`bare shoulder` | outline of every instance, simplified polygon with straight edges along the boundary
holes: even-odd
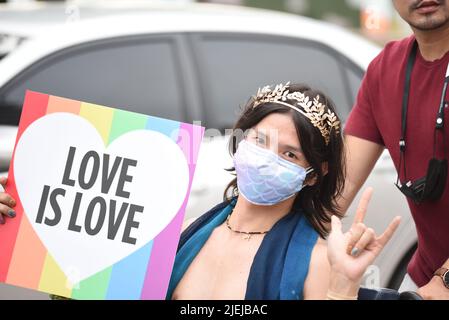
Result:
[[[193,217],[195,218],[191,218],[184,221],[182,227],[182,232],[190,226],[197,218],[198,217]]]
[[[317,300],[325,299],[328,288],[329,282],[330,268],[329,263],[327,257],[327,241],[319,237],[313,249],[311,256],[309,267],[309,271],[305,282],[304,289],[304,298],[314,300],[319,299]]]

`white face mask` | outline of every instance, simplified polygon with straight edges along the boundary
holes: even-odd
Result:
[[[274,205],[293,196],[301,190],[304,186],[304,181],[308,173],[312,172],[313,168],[305,168],[286,160],[269,150],[258,146],[243,139],[239,144],[236,152],[234,156],[234,164],[237,175],[237,184],[239,192],[242,196],[250,202],[257,205]]]

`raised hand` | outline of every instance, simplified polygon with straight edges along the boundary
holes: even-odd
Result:
[[[16,201],[8,194],[4,192],[0,192],[0,224],[4,224],[6,220],[5,216],[6,217],[14,218],[16,214],[13,208],[15,207],[16,203]],[[8,179],[5,177],[0,177],[0,185],[4,188]]]
[[[368,188],[363,194],[358,206],[357,211],[352,226],[348,232],[343,233],[340,219],[332,215],[332,230],[328,238],[328,259],[333,273],[340,275],[352,283],[360,283],[361,280],[366,270],[374,261],[391,238],[399,225],[401,217],[395,217],[385,231],[378,237],[374,230],[365,226],[363,222],[372,193],[372,188]]]

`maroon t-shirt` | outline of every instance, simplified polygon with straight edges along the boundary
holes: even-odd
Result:
[[[365,139],[384,146],[388,149],[398,171],[400,157],[399,142],[401,131],[401,110],[406,66],[408,56],[415,38],[412,36],[401,41],[397,41],[387,44],[385,48],[371,63],[362,82],[356,103],[345,126],[345,134]],[[439,106],[446,70],[449,60],[449,51],[441,59],[431,62],[425,60],[418,51],[415,64],[412,72],[408,110],[406,139],[407,145],[406,151],[407,179],[413,181],[426,175],[428,163],[433,154],[433,139],[436,117]],[[418,248],[408,267],[408,271],[413,280],[420,286],[427,284],[436,270],[441,267],[449,257],[449,178],[444,193],[439,201],[416,204],[408,198],[408,203],[415,222],[418,235]],[[445,130],[444,134],[449,147],[449,111],[445,108]],[[440,134],[438,146],[438,155],[442,156],[443,149]],[[400,176],[401,182],[405,181],[402,169]],[[384,209],[388,211],[388,203]]]

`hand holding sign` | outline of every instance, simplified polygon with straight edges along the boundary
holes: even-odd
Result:
[[[328,241],[328,259],[334,273],[342,275],[347,280],[354,283],[359,283],[367,268],[371,265],[395,232],[400,223],[400,217],[395,217],[382,235],[377,236],[373,229],[366,227],[363,222],[372,193],[372,189],[368,188],[363,194],[358,207],[351,229],[345,233],[342,232],[342,225],[340,220],[336,216],[332,216],[332,231],[329,236]]]
[[[5,192],[0,192],[0,224],[4,224],[6,222],[6,218],[4,217],[14,218],[16,214],[13,208],[15,207],[16,203],[15,199],[13,199],[10,195]],[[7,182],[7,178],[5,177],[0,177],[0,184],[4,189],[5,187]]]

